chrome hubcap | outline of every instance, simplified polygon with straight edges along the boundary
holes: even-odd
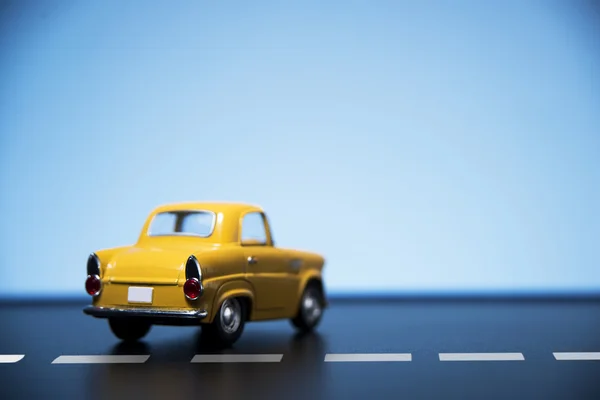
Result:
[[[306,321],[310,324],[314,323],[321,315],[322,310],[321,305],[319,299],[314,291],[308,291],[305,295],[302,302],[302,308],[304,317]]]
[[[228,333],[233,333],[237,331],[240,325],[241,319],[241,307],[238,301],[234,299],[226,299],[221,307],[220,316],[221,324],[224,331]]]

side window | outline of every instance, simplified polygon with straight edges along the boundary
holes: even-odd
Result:
[[[257,212],[251,212],[253,213],[246,214],[243,218],[242,224],[241,241],[244,242],[253,242],[263,244],[267,244],[267,236],[264,222],[262,214]]]

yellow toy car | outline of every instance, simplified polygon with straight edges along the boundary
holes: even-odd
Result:
[[[301,331],[310,331],[318,324],[327,305],[322,276],[325,258],[313,253],[275,247],[267,216],[259,206],[235,203],[179,203],[158,207],[148,216],[136,245],[101,250],[90,255],[87,264],[86,292],[92,297],[92,304],[84,308],[84,313],[99,318],[107,318],[110,328],[117,338],[128,341],[141,339],[148,333],[152,325],[202,325],[203,335],[222,345],[231,345],[241,336],[246,322],[289,318],[294,326]]]

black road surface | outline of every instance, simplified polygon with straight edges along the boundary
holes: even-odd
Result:
[[[249,323],[240,341],[230,350],[214,350],[202,343],[196,327],[154,327],[144,341],[134,345],[121,344],[111,335],[106,321],[83,315],[81,302],[43,305],[3,303],[0,307],[0,361],[0,399],[223,399],[534,399],[600,399],[600,300],[426,300],[392,299],[388,300],[333,301],[317,332],[303,337],[297,336],[287,321]],[[191,363],[193,357],[200,354],[270,354],[265,359],[272,362],[234,362]],[[96,360],[94,364],[53,363],[59,356],[98,356],[102,355],[147,355],[132,363],[110,363],[111,359],[84,357],[79,362]],[[464,361],[440,361],[440,353],[454,353],[446,357]],[[392,356],[396,361],[363,361]],[[556,360],[565,357],[576,360]]]

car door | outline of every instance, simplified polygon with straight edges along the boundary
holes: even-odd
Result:
[[[251,212],[242,216],[240,239],[246,262],[246,277],[254,287],[255,293],[255,305],[258,310],[283,310],[288,308],[297,295],[297,276],[292,273],[288,253],[273,246],[272,240],[265,215],[260,212]]]

